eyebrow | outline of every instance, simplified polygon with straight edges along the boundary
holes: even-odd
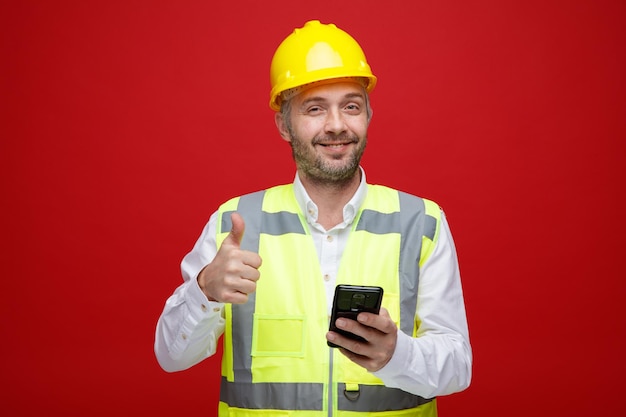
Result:
[[[323,102],[327,101],[327,99],[323,97],[319,96],[315,96],[305,99],[301,104],[301,106],[305,106],[310,104],[313,103],[319,102]],[[363,100],[365,99],[364,94],[359,92],[355,92],[351,93],[348,93],[341,98],[344,100],[348,100],[356,98],[359,98]]]

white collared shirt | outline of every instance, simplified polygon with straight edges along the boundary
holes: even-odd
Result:
[[[354,220],[359,208],[365,199],[367,192],[367,186],[365,172],[361,168],[361,182],[353,197],[343,208],[343,221],[328,231],[317,222],[318,218],[318,208],[308,195],[297,174],[294,180],[294,193],[301,210],[305,214],[307,222],[317,250],[318,258],[322,272],[321,278],[324,282],[326,291],[329,318],[334,295],[336,278],[339,267],[340,260],[347,242],[351,225]]]
[[[401,389],[426,398],[459,392],[470,384],[472,358],[456,252],[445,215],[442,211],[440,236],[433,252],[421,269],[416,314],[419,318],[420,324],[417,337],[413,338],[399,331],[395,352],[388,364],[375,373],[387,386]],[[181,264],[183,282],[168,299],[157,324],[155,339],[155,354],[162,368],[171,372],[189,368],[215,353],[218,341],[224,330],[223,303],[208,301],[197,282],[197,275],[216,255],[217,249],[215,240],[217,213],[213,213],[192,250],[186,255]],[[318,211],[296,174],[294,189],[298,203],[305,214],[317,250],[329,306],[332,306],[336,276],[353,220],[367,193],[366,173],[362,170],[361,182],[354,196],[343,208],[344,221],[328,231],[317,222]]]

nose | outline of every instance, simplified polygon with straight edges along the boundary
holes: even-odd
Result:
[[[342,133],[347,130],[346,124],[343,116],[341,112],[338,108],[333,107],[327,111],[326,121],[325,128],[326,133],[329,133],[337,135]]]

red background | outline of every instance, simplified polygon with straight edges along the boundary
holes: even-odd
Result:
[[[293,180],[294,168],[287,144],[278,137],[268,105],[270,58],[279,41],[310,18],[338,24],[360,41],[380,82],[372,96],[374,113],[364,165],[370,180],[434,199],[446,209],[458,248],[475,359],[473,384],[465,392],[440,399],[440,415],[557,416],[618,415],[623,409],[625,331],[623,258],[626,108],[626,4],[622,1],[446,1],[362,2],[160,1],[3,1],[0,10],[2,243],[0,273],[2,278],[1,327],[0,413],[12,416],[213,415],[216,411],[219,358],[214,357],[183,373],[167,374],[158,367],[152,349],[155,324],[167,297],[180,282],[179,265],[211,213],[225,198]]]

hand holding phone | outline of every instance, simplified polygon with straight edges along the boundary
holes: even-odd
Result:
[[[383,293],[383,288],[376,286],[367,286],[345,285],[341,284],[336,287],[335,292],[329,330],[350,338],[363,341],[363,338],[352,333],[337,328],[335,322],[338,318],[343,317],[356,320],[359,313],[364,312],[368,312],[378,314],[380,310]],[[327,342],[330,347],[340,347],[333,343]]]

